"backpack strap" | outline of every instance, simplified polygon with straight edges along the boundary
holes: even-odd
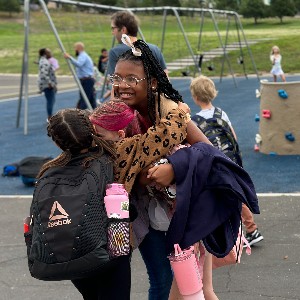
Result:
[[[214,114],[213,113],[213,118],[217,118],[222,119],[222,111],[219,107],[215,107]]]
[[[205,118],[201,116],[196,114],[197,115],[194,115],[191,119],[196,123],[199,128],[200,128],[201,124],[207,120]]]

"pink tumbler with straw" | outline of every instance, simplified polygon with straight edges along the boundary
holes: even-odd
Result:
[[[125,189],[123,184],[113,183],[112,184],[108,184],[106,188],[106,196],[104,197],[104,201],[107,214],[109,218],[113,218],[124,219],[129,218],[129,200],[127,191]]]
[[[174,244],[174,252],[167,258],[169,258],[180,294],[184,296],[184,300],[185,299],[204,299],[202,288],[203,287],[201,275],[199,269],[198,263],[194,251],[194,247],[192,246],[182,251],[178,244]],[[190,296],[186,298],[185,296]]]

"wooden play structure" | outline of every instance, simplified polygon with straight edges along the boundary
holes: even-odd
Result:
[[[259,151],[266,154],[281,155],[299,155],[300,153],[300,81],[294,82],[275,82],[261,81],[260,94],[261,94],[260,111],[260,116],[259,133],[261,137],[261,141],[259,147]]]

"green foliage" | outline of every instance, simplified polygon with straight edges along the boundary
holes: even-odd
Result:
[[[239,7],[239,1],[237,0],[216,0],[215,3],[216,4],[215,7],[216,9],[225,10],[229,10],[238,11]]]
[[[15,12],[20,12],[20,4],[19,0],[8,0],[10,1],[4,0],[0,0],[0,11],[9,12],[9,15],[12,16],[12,13]]]
[[[284,15],[285,16],[295,16],[297,12],[297,10],[295,4],[293,0],[272,0],[271,3],[271,9],[274,15],[275,16],[279,18],[281,22],[282,23]]]
[[[296,42],[300,37],[300,18],[285,17],[284,25],[280,23],[278,18],[263,19],[256,25],[252,19],[242,18],[245,35],[248,41],[257,40],[257,44],[250,44],[251,51],[258,70],[260,74],[269,73],[271,68],[269,57],[271,47],[276,44],[280,47],[283,58],[283,69],[285,73],[300,73],[300,50]],[[53,10],[51,16],[66,50],[73,55],[73,44],[78,41],[84,41],[87,51],[96,62],[102,48],[111,49],[112,39],[110,24],[110,14],[100,14],[74,11],[74,12],[57,11]],[[22,60],[24,37],[23,19],[21,14],[10,19],[3,12],[0,16],[0,70],[4,73],[20,73]],[[59,75],[70,74],[70,72],[44,14],[40,12],[32,12],[30,20],[29,51],[29,71],[32,75],[37,73],[37,67],[34,63],[37,59],[39,48],[48,47],[52,50],[53,54],[59,61],[61,67],[58,72]],[[200,19],[196,16],[182,16],[181,20],[194,53],[202,53],[221,46],[220,45],[213,23],[209,17],[205,18],[200,52],[198,52],[198,43]],[[163,53],[168,64],[176,59],[187,58],[190,54],[184,39],[180,31],[175,17],[168,14]],[[162,16],[149,13],[137,13],[141,23],[141,29],[148,42],[161,46],[162,28]],[[213,62],[215,67],[214,71],[208,71],[209,62],[203,63],[203,74],[210,76],[219,76],[221,71],[222,58],[214,58]],[[243,75],[243,65],[237,64],[237,59],[240,55],[239,51],[233,51],[228,54],[234,73]],[[226,34],[227,19],[220,17],[217,20],[221,36],[224,42]],[[228,45],[238,41],[234,22],[231,22],[228,38]],[[246,49],[243,48],[245,65],[248,75],[255,72]],[[182,71],[190,70],[192,75],[194,70],[182,61]],[[230,75],[227,63],[225,63],[224,75]],[[171,71],[170,76],[181,75],[181,71]]]
[[[265,5],[263,0],[244,0],[241,7],[240,12],[244,17],[249,18],[254,18],[255,25],[257,22],[258,18],[262,18],[265,16],[266,10],[266,5]]]
[[[300,0],[294,0],[294,3],[297,10],[300,11]]]

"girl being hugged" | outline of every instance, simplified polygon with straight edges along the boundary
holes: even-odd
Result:
[[[281,65],[282,56],[280,54],[280,50],[278,46],[273,46],[271,52],[270,59],[272,63],[273,66],[271,70],[271,74],[273,75],[274,81],[275,82],[277,82],[277,76],[280,76],[283,82],[286,82],[286,79],[283,71]]]

